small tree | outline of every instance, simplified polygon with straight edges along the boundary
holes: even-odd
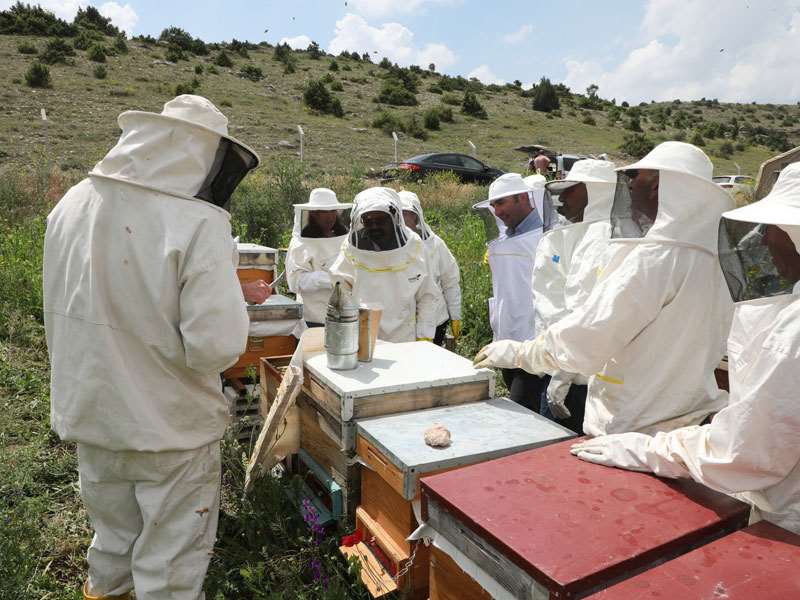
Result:
[[[428,71],[432,73],[435,73],[436,69],[435,63],[430,63],[428,66]]]
[[[337,59],[332,59],[329,64],[329,70],[335,72],[339,70],[339,66],[337,61],[335,60]]]
[[[234,64],[230,57],[225,50],[221,50],[214,59],[214,62],[217,66],[231,68]]]
[[[45,49],[41,55],[41,62],[51,65],[59,63],[67,63],[67,57],[75,56],[75,49],[68,43],[60,38],[56,38],[49,41],[46,45]]]
[[[240,68],[239,77],[255,82],[262,80],[264,76],[261,68],[253,65],[246,65]]]
[[[20,42],[17,47],[19,53],[24,54],[37,54],[38,52],[36,46],[30,43],[26,42]]]
[[[693,145],[703,147],[701,146],[705,146],[705,141],[703,137],[700,133],[696,131],[692,137],[690,141]]]
[[[542,112],[550,112],[560,108],[560,102],[555,88],[548,78],[542,77],[539,84],[534,88],[532,104],[534,110]]]
[[[52,85],[49,67],[38,62],[34,62],[27,71],[25,75],[25,79],[28,86],[34,88],[48,88]]]
[[[122,32],[121,34],[117,35],[114,42],[114,50],[120,54],[127,54],[129,50],[128,47],[125,36]]]
[[[104,45],[98,43],[94,43],[87,51],[87,56],[90,60],[95,62],[102,63],[106,62],[107,51]]]
[[[313,40],[307,48],[307,52],[308,52],[311,59],[318,60],[323,56],[324,56],[324,52],[320,48],[319,44]]]
[[[426,129],[433,130],[440,130],[440,120],[438,112],[436,109],[430,109],[425,112],[423,121]]]
[[[643,134],[630,134],[625,135],[623,143],[619,147],[620,150],[627,155],[636,158],[641,158],[651,151],[654,147],[654,143]]]
[[[338,117],[343,117],[344,113],[343,108],[339,99],[332,96],[322,80],[312,80],[308,82],[304,91],[304,102],[308,107],[323,113],[328,113]]]
[[[105,79],[107,75],[107,70],[105,66],[101,64],[94,66],[93,73],[94,77],[98,79]]]
[[[464,98],[462,102],[461,113],[469,115],[481,119],[487,119],[488,117],[487,113],[483,106],[480,103],[476,95],[472,91],[467,90],[464,95]]]

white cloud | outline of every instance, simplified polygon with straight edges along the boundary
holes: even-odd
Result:
[[[312,42],[311,38],[306,35],[300,35],[293,37],[285,37],[280,39],[279,44],[288,44],[292,49],[299,50],[305,50]]]
[[[25,3],[32,4],[38,4],[43,8],[52,12],[58,17],[71,22],[77,12],[78,8],[87,6],[88,2],[81,0],[38,0]],[[4,10],[16,3],[16,0],[2,0],[0,3],[0,9]]]
[[[130,4],[121,5],[116,2],[109,1],[98,7],[99,12],[104,16],[111,19],[113,24],[130,35],[139,19],[137,14]],[[52,12],[58,17],[69,22],[73,20],[79,8],[84,8],[93,3],[82,0],[36,0],[29,3],[39,5],[43,8]],[[0,9],[4,10],[14,4],[17,0],[0,0]]]
[[[457,58],[454,52],[444,44],[438,43],[429,43],[420,50],[417,56],[417,64],[426,69],[429,64],[433,63],[438,71],[441,71],[448,68],[457,62]]]
[[[439,71],[457,63],[457,55],[445,45],[438,43],[429,43],[420,49],[415,46],[414,35],[412,31],[403,25],[393,22],[385,23],[378,27],[370,25],[363,17],[353,14],[348,14],[336,22],[334,37],[328,45],[328,52],[335,55],[343,51],[369,52],[373,59],[379,60],[384,57],[401,65],[417,64],[425,68],[433,61]]]
[[[138,15],[130,4],[121,5],[114,1],[106,2],[100,6],[98,10],[104,17],[109,18],[114,25],[123,31],[129,36],[132,34],[133,30],[139,19]]]
[[[725,3],[724,7],[711,0],[649,0],[639,32],[631,38],[636,40],[628,54],[617,64],[609,67],[593,60],[567,60],[565,83],[576,90],[582,90],[591,83],[599,84],[601,96],[634,102],[654,100],[713,98],[729,101],[795,102],[800,95],[800,79],[796,75],[795,57],[800,54],[800,0],[770,0],[759,3]]]
[[[533,26],[530,24],[523,25],[517,30],[513,32],[503,35],[501,39],[504,43],[512,45],[517,44],[521,42],[527,38],[533,30]]]
[[[393,0],[348,0],[347,6],[357,13],[364,15],[370,18],[386,18],[393,15],[405,15],[418,14],[424,12],[430,7],[459,4],[461,0],[405,0],[401,1]]]
[[[485,65],[481,65],[471,71],[467,76],[469,78],[475,78],[485,84],[495,84],[502,85],[506,82],[501,79],[493,72],[489,66]]]

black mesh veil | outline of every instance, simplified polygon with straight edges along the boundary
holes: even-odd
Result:
[[[229,208],[231,195],[247,173],[258,165],[258,159],[252,152],[226,138],[221,138],[211,167],[207,176],[196,197],[209,202],[226,210]]]

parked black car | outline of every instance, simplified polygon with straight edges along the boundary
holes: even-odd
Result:
[[[405,172],[414,178],[422,178],[427,175],[435,172],[450,171],[454,173],[464,182],[472,182],[486,185],[505,172],[489,166],[478,160],[468,155],[455,153],[429,153],[412,157],[399,163],[393,163],[384,167],[382,176],[386,179],[394,178]]]

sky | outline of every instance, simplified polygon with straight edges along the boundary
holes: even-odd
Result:
[[[582,92],[591,83],[599,85],[601,97],[636,102],[654,100],[717,98],[721,101],[793,103],[800,101],[800,82],[796,57],[800,56],[800,0],[606,0],[602,2],[563,0],[557,2],[453,0],[279,0],[243,1],[131,0],[125,1],[41,0],[41,5],[70,20],[80,6],[92,4],[130,35],[149,34],[157,37],[161,30],[173,24],[208,42],[235,39],[254,41],[285,42],[296,48],[305,48],[312,39],[326,50],[337,54],[342,50],[368,52],[378,60],[384,56],[402,65],[435,63],[438,72],[475,77],[486,83],[522,82],[527,87],[544,76]],[[0,0],[0,9],[10,5],[12,0]]]

